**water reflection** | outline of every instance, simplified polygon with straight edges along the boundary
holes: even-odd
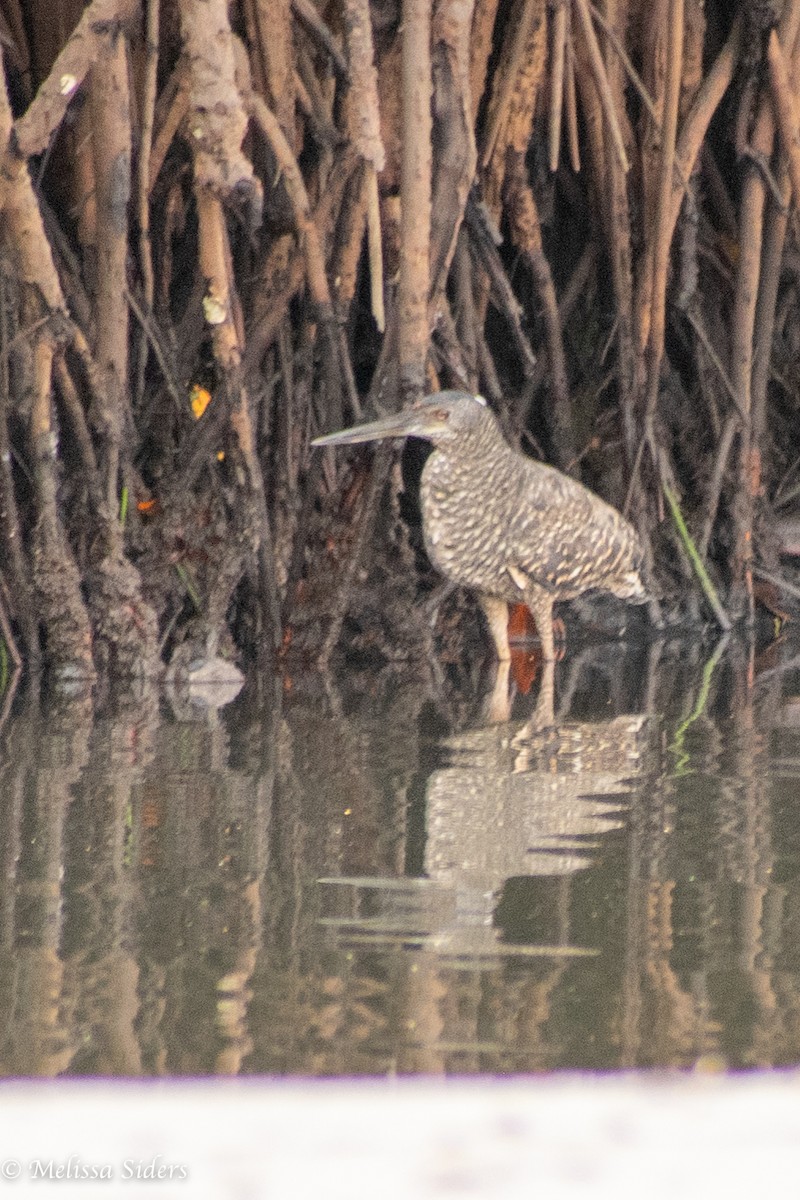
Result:
[[[790,647],[756,665],[742,643],[717,648],[681,642],[646,648],[601,647],[571,655],[557,669],[553,728],[539,730],[530,698],[516,697],[511,722],[476,728],[466,715],[482,707],[475,683],[445,672],[427,679],[361,674],[324,687],[316,676],[296,677],[284,705],[257,705],[246,693],[221,712],[164,713],[153,698],[122,707],[78,697],[37,703],[19,694],[3,728],[0,767],[0,1008],[3,1074],[180,1074],[510,1071],[724,1061],[732,1066],[800,1060],[800,727],[795,719],[800,671],[780,669]]]
[[[432,951],[441,959],[461,960],[463,967],[475,970],[501,955],[561,957],[582,952],[561,939],[554,945],[539,945],[505,939],[494,918],[498,898],[507,881],[518,877],[567,875],[588,866],[605,833],[622,827],[620,813],[645,762],[646,717],[623,717],[604,722],[563,724],[544,731],[510,725],[466,731],[441,740],[445,763],[429,775],[424,788],[425,840],[422,877],[325,879],[322,885],[349,889],[342,914],[322,919],[338,932],[340,945],[411,946]]]

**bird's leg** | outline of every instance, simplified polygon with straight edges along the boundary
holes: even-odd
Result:
[[[537,588],[529,587],[524,598],[533,615],[541,644],[544,662],[555,662],[552,608],[553,604],[552,597],[546,592]]]
[[[496,675],[491,692],[486,698],[483,705],[483,718],[487,724],[498,724],[508,722],[511,716],[511,698],[509,688],[510,660],[500,660],[497,665]]]
[[[552,727],[555,723],[554,706],[554,671],[555,665],[553,660],[544,660],[542,666],[541,683],[536,705],[530,724],[530,728],[538,730]]]
[[[552,597],[546,592],[538,588],[528,587],[525,598],[534,618],[541,644],[543,660],[540,690],[535,711],[532,720],[532,728],[541,729],[554,725],[554,666],[555,660],[552,609],[553,605]]]
[[[508,662],[511,658],[508,635],[508,608],[505,601],[492,596],[482,595],[478,598],[488,622],[495,645],[499,662]]]

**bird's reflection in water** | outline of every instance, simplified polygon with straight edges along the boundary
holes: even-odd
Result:
[[[608,833],[622,826],[637,782],[647,771],[650,725],[645,715],[620,715],[598,723],[563,719],[540,726],[538,711],[524,723],[491,724],[449,736],[440,743],[441,763],[426,780],[424,852],[415,865],[425,877],[391,879],[373,878],[329,879],[323,882],[337,885],[336,914],[324,918],[344,943],[418,947],[467,966],[511,955],[569,955],[587,952],[570,944],[568,928],[561,927],[558,944],[526,945],[506,943],[494,916],[499,896],[508,880],[537,876],[566,877],[589,866]]]
[[[513,693],[511,681],[514,659],[497,663],[492,683],[485,696],[482,708],[482,719],[489,724],[503,724],[510,720],[512,711]],[[554,662],[542,661],[536,707],[526,723],[527,729],[531,731],[546,729],[555,725],[555,715],[554,711],[555,697]]]
[[[569,709],[570,700],[584,673],[596,668],[606,675],[618,673],[624,650],[619,642],[608,642],[598,645],[590,645],[575,653],[570,653],[565,662],[557,664],[552,660],[538,659],[538,689],[535,706],[525,722],[525,732],[531,733],[555,726]],[[512,647],[510,660],[494,663],[480,711],[480,722],[498,724],[510,721],[515,695],[515,682],[518,678],[528,676],[531,670],[531,662],[536,663],[536,655],[531,655],[523,644]],[[558,693],[556,689],[556,674],[558,670]],[[555,706],[558,695],[558,712]]]

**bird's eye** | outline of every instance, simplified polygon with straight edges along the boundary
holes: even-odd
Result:
[[[449,419],[449,411],[446,409],[439,409],[436,414],[436,419],[446,423]]]

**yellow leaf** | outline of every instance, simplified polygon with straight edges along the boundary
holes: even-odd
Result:
[[[212,398],[210,392],[197,383],[192,388],[190,394],[190,402],[195,419],[200,419],[206,409]]]

